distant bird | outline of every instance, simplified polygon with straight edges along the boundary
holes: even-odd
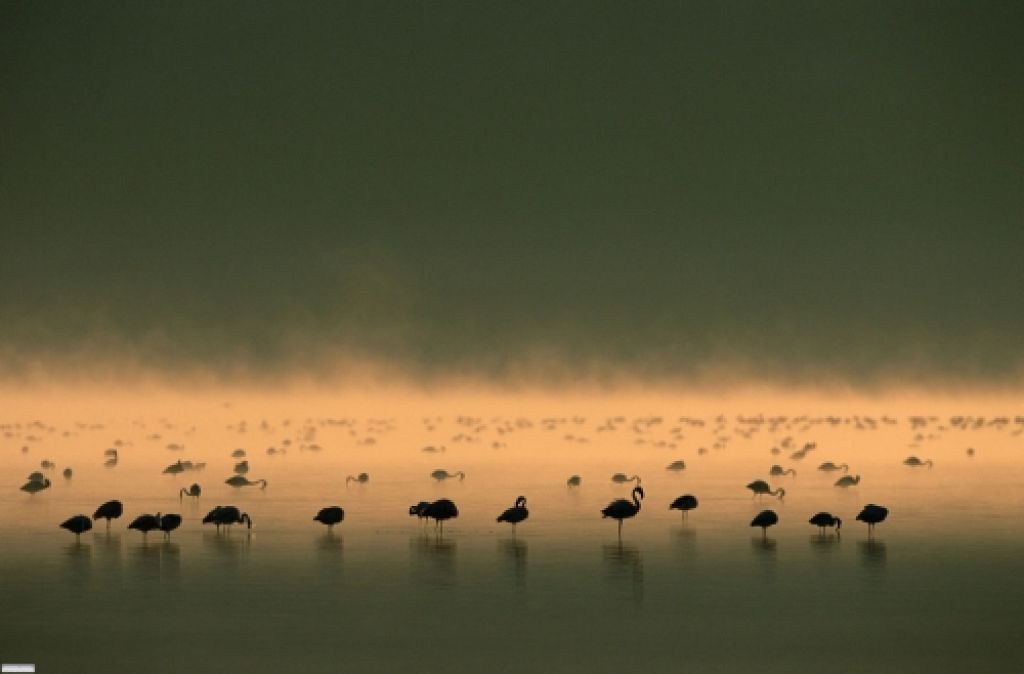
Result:
[[[369,480],[369,475],[364,472],[360,473],[356,476],[349,475],[346,479],[346,484],[351,481],[354,481],[363,484],[367,483]]]
[[[496,519],[497,522],[507,522],[512,524],[514,532],[517,524],[525,520],[529,517],[529,512],[526,506],[527,499],[523,496],[518,496],[513,507],[507,509],[500,515]]]
[[[666,470],[675,471],[680,471],[686,468],[684,460],[676,460],[669,464],[666,468]]]
[[[116,459],[118,456],[118,450],[113,448],[109,448],[104,451],[104,456],[111,457]]]
[[[137,517],[128,525],[128,529],[135,529],[140,531],[145,535],[150,531],[159,528],[160,520],[160,515],[158,512],[156,515],[148,514],[144,514]]]
[[[249,472],[249,464],[247,460],[242,461],[237,463],[234,467],[234,471],[236,474],[243,475]]]
[[[682,511],[682,517],[685,519],[689,510],[696,509],[698,505],[698,502],[695,496],[688,494],[677,497],[669,506],[669,510],[674,509]]]
[[[620,539],[623,520],[627,518],[631,518],[637,515],[641,508],[641,499],[644,498],[644,491],[642,487],[638,485],[633,488],[631,494],[633,500],[619,499],[613,501],[601,511],[604,519],[610,517],[618,520],[618,532]]]
[[[785,494],[785,490],[780,487],[773,491],[768,483],[762,480],[756,480],[746,485],[746,488],[751,490],[754,496],[761,496],[765,495],[776,496],[781,500]]]
[[[68,530],[75,534],[76,538],[92,528],[92,522],[86,515],[80,514],[68,519],[61,524],[59,526]]]
[[[576,487],[580,486],[582,480],[581,476],[577,475],[571,475],[567,480],[566,484],[570,487]]]
[[[928,466],[930,469],[933,465],[933,461],[929,459],[925,460],[921,460],[916,456],[910,456],[904,460],[902,464],[913,467],[917,467]]]
[[[249,480],[243,476],[239,475],[235,475],[225,480],[225,483],[231,486],[236,487],[253,486],[260,485],[260,489],[265,489],[267,485],[267,481],[263,479],[252,481]]]
[[[837,465],[831,462],[826,462],[819,465],[818,470],[828,472],[842,470],[847,473],[849,469],[849,465],[844,463]]]
[[[860,480],[860,475],[853,476],[845,475],[837,480],[833,486],[845,488],[859,484]]]
[[[231,456],[234,458],[240,458],[246,456],[246,450],[238,448],[231,452]]]
[[[807,454],[807,453],[816,449],[816,443],[808,442],[799,450],[791,454],[790,457],[793,460],[802,460]]]
[[[218,531],[221,525],[228,526],[238,523],[246,523],[248,528],[252,529],[252,521],[247,513],[242,513],[236,506],[217,506],[206,515],[202,521],[203,524],[214,523]]]
[[[443,522],[448,519],[454,518],[458,516],[458,510],[455,504],[451,501],[447,499],[441,499],[428,505],[423,511],[424,515],[428,518],[435,519],[436,525],[440,526],[441,533],[443,533]]]
[[[20,488],[23,491],[34,494],[50,487],[51,483],[49,479],[44,478],[42,481],[30,480]]]
[[[420,519],[423,520],[427,518],[426,509],[430,506],[430,502],[422,501],[409,507],[409,516],[416,516]]]
[[[768,509],[761,512],[752,520],[750,526],[753,527],[761,527],[763,531],[763,540],[766,540],[766,532],[768,527],[777,524],[779,519],[777,514],[772,510]]]
[[[826,527],[835,527],[838,535],[842,523],[841,519],[826,512],[819,512],[809,519],[809,523],[815,526],[819,527],[820,533],[824,535]]]
[[[185,471],[187,469],[184,463],[180,460],[179,460],[173,464],[168,465],[162,472],[164,474],[178,474]]]
[[[93,516],[93,520],[103,519],[107,519],[107,529],[109,530],[111,520],[119,518],[123,513],[123,506],[121,502],[117,500],[112,500],[104,503],[98,507]]]
[[[170,532],[178,528],[182,522],[182,518],[180,514],[169,513],[161,516],[158,513],[158,528],[165,533],[165,538],[170,538]]]
[[[867,523],[869,527],[869,537],[873,534],[874,526],[878,523],[883,522],[887,517],[889,510],[885,507],[872,504],[867,504],[856,517],[857,520]]]
[[[51,461],[43,459],[40,463],[40,467],[46,470],[51,470],[55,468],[55,464]]]
[[[63,473],[63,477],[66,479],[71,479],[73,473],[71,468],[69,467],[68,467],[64,469]]]
[[[421,451],[429,453],[437,453],[446,451],[445,446],[434,446],[426,446],[421,449]]]
[[[967,456],[972,457],[974,456],[975,452],[974,448],[967,448],[966,451]]]
[[[331,530],[335,524],[339,524],[344,520],[345,514],[343,509],[339,506],[326,507],[320,510],[313,520],[328,526],[328,529]]]
[[[103,453],[107,458],[104,463],[104,466],[109,468],[114,467],[117,465],[119,457],[117,449],[108,449]]]
[[[43,473],[37,471],[33,471],[27,478],[28,481],[41,482],[47,479]]]
[[[201,494],[201,488],[198,483],[194,483],[188,488],[181,488],[179,494],[179,500],[181,501],[185,495],[198,498]]]
[[[777,465],[772,465],[768,473],[773,476],[782,476],[788,474],[790,474],[795,477],[797,472],[792,468],[786,469],[776,464]]]
[[[635,480],[638,486],[640,484],[641,480],[639,476],[635,475],[628,477],[623,473],[616,473],[611,476],[611,482],[622,484],[621,483],[631,482]]]
[[[431,477],[439,481],[450,478],[459,477],[460,481],[465,478],[465,473],[462,471],[457,471],[454,473],[450,473],[444,469],[438,469],[431,472]]]

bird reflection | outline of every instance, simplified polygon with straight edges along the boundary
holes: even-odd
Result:
[[[128,547],[128,562],[137,569],[140,575],[157,578],[168,577],[178,577],[180,569],[180,547],[178,543],[168,540],[157,542],[144,542]]]
[[[606,544],[602,546],[602,556],[609,573],[609,583],[615,586],[624,586],[628,581],[631,597],[636,604],[642,603],[644,598],[644,566],[641,552],[634,546],[619,542],[615,544]]]
[[[410,539],[410,565],[415,581],[428,585],[447,588],[454,587],[456,574],[456,541],[449,539],[444,539],[434,536],[415,536]]]
[[[862,563],[867,569],[878,570],[885,569],[887,553],[885,542],[871,537],[871,539],[859,541],[858,546]]]
[[[330,553],[339,553],[342,549],[343,540],[341,536],[332,531],[329,531],[323,536],[318,539],[317,547],[321,552]]]
[[[751,537],[751,548],[758,557],[774,560],[776,553],[777,543],[776,539],[768,537],[759,538]]]
[[[834,535],[815,535],[808,538],[812,552],[819,554],[828,554],[838,549],[841,538]]]
[[[508,561],[508,565],[511,570],[516,585],[521,586],[525,585],[526,575],[528,563],[528,544],[523,540],[512,538],[497,541],[499,555],[504,557]]]
[[[236,568],[240,564],[242,555],[248,551],[251,541],[251,534],[230,536],[219,534],[215,531],[204,531],[202,539],[207,558],[215,564],[230,568]]]

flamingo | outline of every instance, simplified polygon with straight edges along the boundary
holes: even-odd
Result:
[[[677,460],[670,463],[666,468],[666,470],[675,471],[680,471],[686,468],[684,460]]]
[[[785,494],[785,490],[781,487],[772,491],[768,483],[762,480],[756,480],[745,486],[752,491],[754,496],[761,496],[765,495],[776,496],[781,500]]]
[[[618,534],[621,540],[622,523],[625,518],[631,518],[637,515],[641,508],[641,499],[645,496],[643,488],[637,484],[632,490],[631,495],[633,500],[619,499],[613,501],[601,511],[603,518],[611,517],[618,520]]]
[[[102,518],[107,520],[107,529],[109,530],[111,520],[118,518],[123,514],[123,504],[118,500],[111,500],[100,505],[95,512],[93,516],[93,520],[97,520]]]
[[[187,496],[194,497],[198,498],[201,494],[201,486],[197,483],[193,483],[188,489],[184,488],[181,488],[179,494],[179,501],[183,500],[183,496]]]
[[[184,463],[180,460],[179,460],[173,464],[168,465],[162,472],[164,474],[179,474],[185,471],[186,467]]]
[[[117,449],[107,449],[103,454],[107,457],[104,463],[104,466],[110,468],[114,467],[117,465],[119,457]]]
[[[430,502],[422,501],[409,507],[409,516],[416,516],[422,520],[427,519],[426,510],[430,506]]]
[[[806,457],[807,453],[816,449],[816,443],[808,442],[799,450],[791,454],[790,457],[793,460],[801,460]]]
[[[72,517],[63,522],[59,526],[68,530],[75,534],[77,539],[83,533],[91,529],[92,527],[92,522],[86,515],[80,514]]]
[[[46,478],[44,474],[38,471],[33,471],[27,478],[28,481],[33,482],[43,482]]]
[[[930,468],[934,465],[932,459],[922,460],[915,456],[910,456],[904,460],[902,464],[913,467],[919,467],[926,466]]]
[[[860,480],[860,474],[852,477],[848,475],[842,477],[837,480],[833,486],[845,488],[859,484]]]
[[[217,506],[206,515],[202,520],[202,524],[213,523],[216,525],[218,532],[221,525],[229,526],[233,524],[245,522],[248,528],[252,529],[252,521],[248,514],[240,512],[239,508],[232,506]]]
[[[128,525],[128,529],[133,529],[140,530],[145,536],[149,531],[160,528],[160,513],[155,514],[157,515],[144,514],[137,517]]]
[[[237,463],[234,467],[234,472],[239,475],[243,475],[249,472],[249,464],[247,460],[244,460]]]
[[[29,480],[27,483],[20,487],[21,490],[31,494],[34,494],[50,487],[51,483],[49,479],[45,478],[41,481],[33,480]]]
[[[580,486],[582,480],[581,476],[577,475],[571,475],[567,480],[566,484],[570,487],[576,487]]]
[[[65,479],[71,479],[73,474],[72,468],[68,467],[66,468],[65,468],[62,474]]]
[[[697,508],[698,502],[695,496],[689,494],[685,494],[677,498],[669,505],[669,509],[676,509],[682,511],[682,515],[683,519],[686,519],[688,511]]]
[[[443,535],[443,522],[448,519],[454,518],[458,516],[458,510],[455,504],[448,499],[441,499],[428,505],[423,511],[424,517],[435,519],[437,526],[438,524]]]
[[[761,512],[752,520],[750,526],[753,527],[761,527],[763,531],[763,540],[766,540],[766,532],[768,527],[777,524],[779,519],[777,514],[772,510],[768,509]]]
[[[233,451],[232,450],[231,457],[236,458],[241,458],[246,456],[246,451],[240,448]]]
[[[638,487],[641,481],[639,476],[635,475],[628,477],[623,473],[616,473],[611,476],[611,481],[619,484],[633,481],[635,480]]]
[[[360,473],[356,476],[349,475],[346,479],[346,486],[350,481],[354,481],[361,484],[366,484],[369,480],[369,475],[364,472]]]
[[[777,465],[772,465],[768,473],[773,476],[783,476],[787,474],[790,474],[795,477],[797,472],[792,468],[788,469],[785,469],[779,465],[775,464]]]
[[[313,520],[328,526],[329,530],[333,529],[333,525],[341,523],[344,519],[345,513],[342,507],[338,506],[326,507],[320,510]]]
[[[529,511],[526,507],[526,500],[525,496],[518,496],[513,507],[507,509],[500,515],[496,519],[497,522],[507,522],[513,524],[513,531],[515,532],[517,524],[527,519],[529,515]]]
[[[431,472],[431,477],[439,481],[458,476],[461,482],[465,477],[465,473],[462,471],[457,471],[454,473],[450,473],[444,469],[438,469]]]
[[[820,528],[820,533],[824,535],[826,527],[835,527],[838,535],[842,523],[841,519],[826,512],[819,512],[809,519],[809,523]]]
[[[40,467],[46,470],[51,470],[55,468],[55,464],[52,461],[43,459],[40,463]]]
[[[158,528],[165,533],[165,538],[170,538],[170,532],[178,528],[182,522],[182,518],[180,514],[169,513],[162,516],[158,515]]]
[[[873,504],[867,504],[856,517],[857,520],[867,523],[869,527],[869,538],[873,535],[874,526],[886,519],[889,511],[886,507],[880,506]]]
[[[252,481],[249,480],[243,476],[239,475],[235,475],[225,480],[225,483],[233,487],[255,486],[259,484],[261,489],[265,489],[267,485],[267,481],[263,479]]]
[[[849,465],[844,463],[837,465],[831,462],[826,462],[819,465],[818,470],[828,472],[840,470],[843,470],[844,473],[849,471]]]

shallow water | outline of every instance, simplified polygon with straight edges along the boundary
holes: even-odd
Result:
[[[356,419],[342,425],[317,419],[249,423],[241,433],[234,419],[106,419],[101,427],[6,421],[0,466],[0,591],[0,662],[35,662],[39,671],[391,671],[406,669],[461,671],[616,671],[640,666],[649,671],[1020,671],[1024,669],[1021,546],[1024,474],[1015,427],[940,431],[924,447],[909,448],[915,432],[905,420],[874,430],[806,423],[736,434],[737,423],[655,424],[616,423],[603,432],[604,418],[550,422],[487,419],[471,423],[398,417],[387,423]],[[618,471],[641,474],[646,495],[640,515],[624,524],[622,540],[598,511],[612,499],[627,496],[632,485],[613,485],[608,476]],[[56,526],[72,514],[90,512],[110,497],[125,502],[125,517],[76,539]],[[453,498],[461,513],[441,534],[405,514],[411,502]],[[135,514],[179,511],[186,520],[168,541],[124,528]],[[251,514],[254,528],[219,532],[198,522],[212,506],[230,503]],[[268,489],[227,487],[235,446],[248,449],[252,478],[268,479]],[[52,487],[32,497],[17,489],[43,457],[56,461]],[[822,460],[846,461],[863,482],[845,491],[831,485],[838,476],[814,470]],[[854,515],[868,501],[888,506],[891,512],[872,540]],[[531,518],[515,530],[493,519],[520,494],[527,495]],[[803,461],[768,453],[787,436],[819,443]],[[821,536],[805,520],[821,509],[843,518],[842,534]],[[752,498],[743,485],[758,477],[787,489],[785,500]],[[320,507],[344,505],[347,520],[331,532],[311,520]],[[771,507],[781,519],[765,538],[748,524],[757,511]],[[208,462],[202,472],[162,475],[160,469],[180,458]],[[684,519],[667,504],[686,491],[697,495],[701,506]],[[438,467],[467,472],[466,480],[433,481],[428,473]],[[935,459],[935,468],[907,468],[900,460],[910,453]],[[201,498],[179,501],[178,489],[195,481],[204,486]],[[121,439],[118,466],[106,469],[101,452]],[[773,462],[798,469],[797,477],[768,478]],[[345,485],[344,475],[368,471],[370,483]],[[679,474],[664,470],[676,458],[688,464]],[[581,488],[564,486],[573,472],[584,476]],[[430,455],[419,448],[442,444],[447,451]],[[65,464],[75,468],[70,482],[59,476]],[[287,441],[286,454],[265,454]],[[315,441],[320,451],[300,448]]]

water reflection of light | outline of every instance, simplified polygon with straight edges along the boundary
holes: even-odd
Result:
[[[500,540],[497,543],[499,554],[509,561],[509,565],[511,569],[511,574],[517,586],[521,586],[525,584],[528,562],[528,545],[524,540],[512,538]]]
[[[876,538],[858,541],[858,549],[861,561],[866,569],[877,570],[884,570],[887,560],[886,544],[883,541]]]
[[[427,535],[410,537],[410,564],[411,572],[415,581],[428,585],[448,588],[455,586],[456,572],[456,542],[450,538],[446,539],[436,535]]]
[[[634,602],[642,603],[644,596],[644,564],[641,552],[634,546],[620,542],[615,544],[606,544],[602,546],[602,557],[609,572],[609,582],[614,586],[620,586],[628,582],[631,596]]]
[[[841,539],[840,537],[832,534],[820,535],[814,535],[809,537],[809,542],[812,552],[821,555],[826,555],[833,552],[838,549]]]

